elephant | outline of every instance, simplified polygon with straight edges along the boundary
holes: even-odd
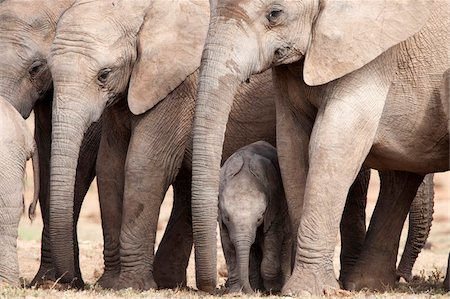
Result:
[[[251,75],[272,68],[276,97],[277,147],[281,172],[293,231],[296,235],[296,250],[293,272],[281,292],[292,295],[305,292],[316,294],[339,287],[333,271],[333,257],[336,234],[342,217],[349,188],[363,165],[381,171],[381,194],[358,259],[342,283],[348,289],[372,288],[377,289],[393,285],[396,279],[395,264],[401,229],[417,189],[426,174],[449,170],[449,136],[445,115],[439,97],[439,85],[444,71],[449,68],[449,1],[344,1],[322,0],[293,1],[256,0],[212,0],[210,25],[203,53],[193,128],[192,201],[193,232],[196,258],[197,287],[208,292],[215,288],[215,265],[211,264],[216,254],[214,217],[217,213],[218,183],[223,135],[236,88]]]
[[[46,279],[56,280],[52,262],[52,252],[50,247],[49,230],[49,202],[50,158],[50,149],[52,129],[51,123],[52,97],[53,91],[51,77],[47,64],[47,56],[54,36],[56,24],[61,14],[72,4],[73,0],[5,0],[0,3],[0,47],[2,51],[2,59],[0,63],[0,95],[16,109],[23,118],[28,118],[34,107],[35,121],[35,134],[36,146],[39,152],[39,200],[44,225],[42,236],[40,267],[38,272],[30,284],[35,285]],[[77,220],[83,199],[95,175],[95,164],[100,138],[100,122],[90,128],[84,139],[81,149],[80,160],[77,171],[75,194],[72,200],[75,206],[74,215]],[[76,264],[78,279],[74,284],[80,287],[83,283],[79,269],[78,256],[78,246],[75,228],[74,224],[74,246],[71,250],[76,258]]]
[[[16,109],[8,102],[4,98],[0,96],[0,113],[2,117],[0,119],[0,150],[2,154],[0,161],[0,228],[0,249],[2,253],[0,257],[0,286],[8,285],[19,286],[19,269],[17,253],[17,241],[19,220],[23,210],[23,180],[25,173],[25,169],[26,161],[32,158],[34,174],[34,194],[33,201],[37,203],[39,190],[39,169],[38,152],[35,148],[35,143],[33,137],[27,127],[25,121]]]
[[[103,124],[96,170],[99,192],[104,242],[104,272],[97,284],[103,287],[146,289],[160,287],[173,287],[186,284],[186,269],[192,245],[192,236],[190,214],[190,192],[191,130],[201,53],[208,26],[209,10],[208,1],[151,1],[78,1],[60,17],[49,56],[49,62],[54,88],[53,130],[51,164],[50,227],[58,277],[64,282],[69,282],[74,278],[73,257],[65,253],[72,247],[70,229],[73,221],[71,217],[74,175],[81,139],[89,125],[102,116]],[[275,109],[271,87],[271,73],[267,72],[253,78],[250,83],[243,85],[236,96],[236,104],[232,114],[235,119],[229,126],[224,151],[224,160],[240,147],[260,139],[275,144]],[[174,186],[174,206],[167,230],[155,256],[153,252],[160,205],[170,184]],[[248,100],[251,96],[259,103],[257,113],[250,108],[256,106]]]
[[[52,140],[52,167],[53,179],[50,183],[53,225],[52,240],[57,248],[57,274],[64,283],[74,279],[73,257],[66,254],[72,237],[66,228],[72,226],[71,209],[74,181],[73,170],[77,163],[80,139],[88,126],[102,115],[103,121],[102,136],[97,162],[97,173],[104,239],[104,253],[105,271],[97,283],[103,287],[147,289],[157,287],[173,287],[186,284],[186,269],[191,249],[192,238],[190,212],[192,139],[191,126],[197,88],[198,69],[209,20],[208,2],[199,0],[186,3],[177,1],[153,1],[151,7],[147,1],[118,1],[108,2],[79,0],[58,21],[55,38],[48,58],[54,86],[53,126],[57,128]],[[260,139],[275,144],[275,113],[270,72],[254,77],[240,88],[226,135],[223,160],[237,149]],[[155,256],[153,252],[156,227],[160,205],[170,184],[174,185],[174,206],[167,230]],[[124,20],[124,12],[130,17]]]
[[[227,159],[221,169],[219,193],[219,222],[222,246],[227,263],[228,273],[227,287],[230,292],[237,292],[241,290],[247,293],[252,293],[254,289],[274,291],[280,291],[284,282],[290,274],[291,268],[291,234],[288,229],[290,225],[278,161],[276,149],[268,143],[263,141],[259,141],[239,149]],[[259,250],[262,254],[262,258],[252,257],[257,261],[255,269],[249,273],[249,258],[252,246],[258,247],[252,250]]]

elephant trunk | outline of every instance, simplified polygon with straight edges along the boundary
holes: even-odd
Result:
[[[404,250],[397,271],[398,278],[403,277],[406,281],[410,281],[412,278],[412,268],[419,254],[426,243],[432,223],[433,216],[434,196],[433,174],[429,174],[425,178],[418,190],[416,196],[411,205],[409,216],[409,222],[408,235]]]
[[[55,86],[55,95],[53,103],[51,160],[50,179],[50,219],[49,223],[50,229],[51,249],[57,277],[64,283],[73,283],[75,286],[83,283],[79,281],[73,281],[76,279],[74,253],[76,244],[74,244],[74,232],[76,228],[74,222],[74,206],[73,202],[76,171],[81,143],[90,123],[89,114],[86,107],[80,101],[79,95],[75,92],[71,96],[61,97]]]
[[[240,83],[246,78],[237,67],[234,56],[226,52],[227,44],[231,44],[234,32],[225,30],[215,32],[214,39],[207,38],[203,53],[193,129],[192,194],[192,213],[193,233],[195,248],[196,276],[197,287],[201,290],[212,293],[216,285],[216,266],[217,250],[216,229],[218,213],[218,202],[219,174],[226,126],[235,94]],[[211,26],[208,37],[212,35],[215,30]]]
[[[235,246],[238,266],[239,268],[239,280],[243,293],[252,293],[254,292],[251,286],[249,279],[249,261],[250,249],[253,242],[246,240],[237,240]]]

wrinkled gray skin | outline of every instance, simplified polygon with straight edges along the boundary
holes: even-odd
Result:
[[[278,161],[276,149],[266,142],[258,141],[240,149],[227,159],[221,169],[219,196],[219,222],[222,244],[228,271],[227,289],[231,292],[243,291],[247,293],[252,293],[254,289],[260,290],[279,291],[291,273],[291,234],[288,229],[290,225]],[[249,270],[251,250],[252,245],[262,252],[262,260],[253,255],[259,267]],[[262,285],[258,284],[262,277]]]
[[[450,132],[450,69],[448,69],[444,74],[443,83],[441,87],[441,97],[446,114],[448,122],[448,128]],[[450,291],[450,253],[449,253],[446,276],[444,280],[444,289],[448,291]]]
[[[19,286],[19,268],[17,254],[17,244],[18,228],[20,217],[24,209],[23,194],[23,182],[25,171],[26,161],[32,157],[33,161],[34,174],[36,175],[34,182],[34,202],[37,201],[39,190],[39,181],[38,154],[35,150],[35,145],[33,137],[26,126],[25,121],[13,106],[12,106],[0,96],[0,152],[2,153],[0,161],[0,272],[0,286],[8,285]]]
[[[237,86],[251,75],[272,67],[277,99],[277,144],[281,171],[294,232],[298,232],[295,264],[292,275],[283,289],[284,294],[299,294],[304,291],[321,295],[326,289],[339,287],[333,272],[333,255],[336,235],[349,188],[363,164],[382,171],[380,199],[363,245],[361,256],[344,282],[344,287],[354,289],[365,287],[379,289],[393,285],[396,279],[395,264],[401,229],[415,194],[425,174],[449,170],[449,143],[447,120],[438,93],[443,73],[450,65],[448,1],[436,1],[434,5],[416,1],[379,1],[347,2],[331,1],[218,0],[212,1],[213,13],[203,55],[194,125],[192,210],[197,272],[197,287],[210,292],[215,286],[215,253],[214,243],[221,147],[230,107]],[[394,209],[397,215],[385,219]]]
[[[41,257],[41,264],[38,272],[30,284],[34,285],[45,279],[57,280],[53,268],[49,237],[49,213],[48,206],[49,196],[50,162],[50,149],[52,128],[51,123],[52,101],[52,83],[46,60],[54,35],[56,23],[62,13],[71,5],[73,1],[33,0],[5,0],[0,5],[0,47],[2,51],[2,58],[0,62],[0,95],[14,107],[26,119],[34,107],[35,117],[35,137],[37,148],[39,152],[40,176],[39,200],[43,218],[44,228],[42,234]],[[81,162],[77,169],[77,185],[75,194],[71,199],[75,207],[74,214],[77,219],[83,199],[95,174],[95,163],[100,137],[100,128],[97,124],[89,130],[83,142],[80,158]],[[77,279],[75,285],[81,286],[82,282],[78,259],[78,247],[75,233],[74,238],[74,247],[69,250],[76,258],[74,266],[77,270]]]
[[[367,192],[370,176],[370,170],[363,167],[359,173],[355,183],[351,186],[344,209],[340,225],[341,241],[341,253],[340,258],[341,266],[339,279],[341,282],[345,281],[347,275],[351,273],[353,268],[361,254],[363,248],[366,235],[366,214]],[[434,193],[433,174],[425,176],[423,183],[420,186],[410,208],[407,240],[396,272],[397,280],[403,278],[409,282],[412,278],[412,270],[415,262],[419,254],[426,243],[432,225],[434,200]],[[390,209],[389,201],[391,197],[382,197],[392,186],[384,184],[380,193],[376,207],[388,203],[386,209]],[[376,218],[382,222],[388,221],[390,217],[396,217],[395,213],[386,213],[382,210],[380,217],[376,214],[372,217],[370,226],[376,225]],[[383,172],[379,172],[380,179],[383,180]],[[387,239],[382,242],[393,242]]]
[[[98,283],[104,287],[147,289],[153,287],[173,287],[186,284],[186,268],[191,248],[192,238],[190,211],[191,157],[191,130],[193,109],[195,101],[198,63],[186,78],[175,84],[166,73],[180,65],[186,65],[193,57],[185,57],[192,49],[184,49],[182,44],[165,44],[165,36],[159,40],[153,33],[196,28],[192,25],[202,21],[198,12],[188,16],[193,24],[179,23],[173,28],[158,19],[169,11],[169,5],[184,3],[177,1],[155,1],[147,12],[147,1],[135,1],[131,2],[77,1],[75,5],[65,13],[58,24],[57,33],[50,55],[51,69],[55,87],[55,108],[53,123],[58,129],[54,136],[52,196],[54,227],[54,246],[58,247],[58,276],[65,273],[62,281],[71,281],[73,277],[72,257],[66,253],[71,237],[66,228],[71,226],[71,195],[73,191],[73,173],[80,141],[87,127],[103,113],[106,124],[103,128],[97,171],[104,238],[105,271]],[[240,147],[257,140],[274,141],[274,110],[271,91],[270,73],[254,77],[238,91],[224,147],[224,159]],[[153,262],[154,237],[160,206],[168,186],[174,184],[174,207],[166,233]],[[168,96],[160,96],[155,104],[144,107],[142,115],[132,116],[126,104],[133,107],[153,97],[154,91],[145,88],[158,80],[162,86],[169,82]],[[183,43],[190,47],[198,44],[198,34],[190,33],[194,40]],[[155,78],[148,79],[147,71],[158,70]],[[139,78],[147,78],[142,85],[137,84]],[[136,70],[142,70],[142,74],[131,76]],[[131,17],[123,18],[124,12]],[[147,20],[141,28],[145,15]],[[182,38],[191,35],[179,34]]]
[[[63,275],[62,281],[70,281],[74,274],[72,257],[66,253],[71,246],[71,237],[67,230],[72,224],[71,216],[74,175],[81,138],[89,125],[103,113],[104,123],[97,167],[97,172],[104,238],[105,271],[98,283],[104,287],[146,289],[158,287],[173,287],[186,284],[186,269],[192,245],[192,234],[190,214],[190,197],[191,131],[198,72],[195,70],[156,105],[141,115],[135,116],[130,113],[126,100],[130,101],[130,93],[125,97],[128,87],[134,94],[147,96],[147,90],[133,88],[134,78],[129,82],[132,70],[145,60],[142,56],[137,63],[137,37],[146,12],[146,1],[135,1],[131,2],[79,1],[63,15],[58,24],[57,31],[50,55],[50,65],[55,87],[53,119],[54,132],[52,141],[51,222],[53,248],[57,254],[57,275]],[[224,159],[241,146],[258,140],[275,141],[275,118],[271,87],[271,72],[256,77],[242,87],[237,94],[233,116],[236,120],[230,124],[224,149]],[[154,244],[160,205],[170,184],[174,185],[174,207],[167,230],[154,258]],[[151,65],[140,67],[145,70],[158,69],[164,66]],[[146,48],[156,52],[161,50],[152,48],[152,39]],[[258,103],[256,112],[255,105],[248,100],[252,97]],[[179,56],[177,63],[184,63]],[[140,44],[148,41],[140,39]]]

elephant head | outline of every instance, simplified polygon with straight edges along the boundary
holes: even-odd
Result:
[[[45,95],[51,86],[51,76],[47,64],[47,57],[55,32],[55,25],[60,15],[72,4],[74,0],[52,1],[53,0],[37,1],[15,0],[6,0],[0,4],[0,47],[2,51],[2,58],[0,64],[0,95],[14,107],[24,118],[28,117],[36,101]]]
[[[193,131],[193,164],[192,207],[194,240],[196,251],[197,277],[197,286],[204,291],[212,291],[216,283],[216,267],[214,263],[216,255],[215,238],[220,163],[225,129],[233,99],[238,85],[251,75],[281,64],[290,64],[303,59],[303,64],[298,74],[309,85],[323,84],[344,76],[360,68],[374,59],[390,47],[406,39],[421,29],[429,16],[427,1],[417,1],[389,0],[381,1],[285,0],[211,0],[211,21],[203,53]]]
[[[55,38],[50,52],[49,61],[54,84],[52,152],[50,192],[50,216],[52,247],[58,276],[64,275],[62,282],[70,281],[74,276],[73,255],[67,253],[72,251],[73,204],[71,200],[74,190],[75,174],[81,141],[89,125],[98,120],[106,107],[126,98],[131,111],[136,114],[144,113],[163,99],[189,75],[197,69],[200,63],[201,49],[206,36],[207,24],[207,6],[201,1],[154,0],[124,1],[87,1],[81,0],[76,2],[61,18],[58,24]],[[197,15],[206,16],[202,18],[190,18]]]

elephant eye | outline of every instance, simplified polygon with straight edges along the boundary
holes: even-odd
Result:
[[[99,83],[103,84],[106,83],[107,80],[111,72],[111,69],[109,68],[105,68],[101,70],[100,70],[98,74],[98,79]]]
[[[271,23],[275,23],[281,15],[283,12],[283,10],[275,8],[271,10],[267,16],[268,21]]]
[[[35,78],[37,74],[41,71],[45,63],[43,61],[39,60],[37,60],[32,63],[29,70],[29,74],[31,78]]]

